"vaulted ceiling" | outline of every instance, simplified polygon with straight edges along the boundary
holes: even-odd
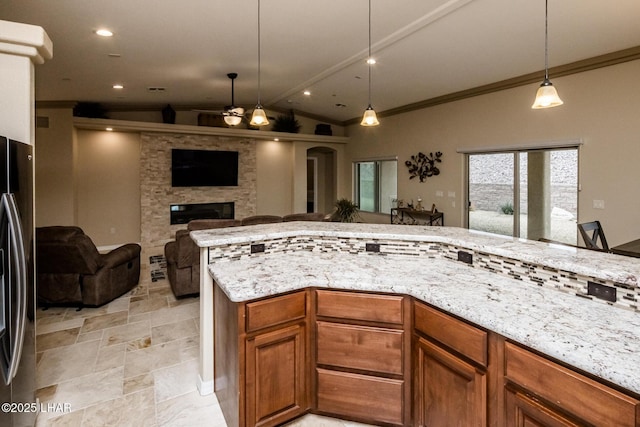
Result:
[[[0,19],[43,26],[54,43],[54,59],[36,67],[36,97],[38,101],[87,101],[122,107],[162,106],[170,103],[178,108],[220,108],[231,103],[231,85],[226,73],[236,72],[235,104],[251,109],[257,101],[258,61],[257,0],[228,1],[214,0],[3,0],[0,4]],[[544,59],[545,0],[372,0],[372,52],[378,63],[372,67],[372,102],[378,113],[532,73],[543,74]],[[261,0],[261,99],[265,108],[292,109],[341,123],[359,117],[367,104],[368,0]],[[549,0],[549,66],[554,67],[640,46],[640,0]],[[115,32],[112,38],[100,38],[93,33],[102,26]],[[124,90],[112,89],[114,83],[124,84]]]

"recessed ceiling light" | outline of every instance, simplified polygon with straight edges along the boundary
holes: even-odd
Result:
[[[113,131],[113,128],[109,127],[108,126],[105,130],[110,132]]]
[[[308,90],[306,90],[302,93],[306,96],[310,96],[311,94],[312,93]]]
[[[125,87],[121,84],[114,84],[113,87],[113,89],[122,89]]]
[[[368,58],[366,62],[367,62],[367,64],[371,65],[376,64],[376,60],[373,58]]]
[[[275,143],[276,142],[279,142],[279,138],[274,138]]]
[[[114,33],[107,29],[97,29],[95,33],[100,36],[105,37],[112,37]]]

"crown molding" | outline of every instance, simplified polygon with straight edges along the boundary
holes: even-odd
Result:
[[[535,72],[489,84],[420,101],[384,111],[377,112],[377,117],[388,117],[464,99],[540,82],[544,76],[544,69]],[[576,74],[640,59],[640,45],[632,48],[622,50],[550,68],[549,72],[554,78]],[[343,127],[359,123],[362,118],[356,117],[343,122]]]

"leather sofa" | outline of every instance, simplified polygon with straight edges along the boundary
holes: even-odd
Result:
[[[193,220],[188,223],[186,230],[177,230],[175,240],[166,244],[164,250],[167,263],[167,274],[173,292],[176,297],[199,294],[200,288],[200,250],[189,235],[190,231],[228,227],[275,223],[286,221],[323,221],[326,215],[319,213],[288,214],[283,217],[274,215],[259,215],[247,217],[241,220],[217,219],[211,219]]]
[[[91,240],[80,227],[70,226],[36,227],[36,255],[37,295],[39,306],[60,305],[100,306],[126,293],[139,283],[141,246],[133,243],[121,246],[105,254],[101,254]]]
[[[167,243],[164,248],[165,256],[167,264],[167,274],[173,292],[176,297],[180,297],[199,294],[200,288],[200,264],[199,260],[200,252],[198,247],[188,234],[192,231],[198,230],[240,226],[241,220],[219,219],[204,219],[202,220],[193,220],[188,223],[186,230],[178,230],[175,236],[175,240]]]

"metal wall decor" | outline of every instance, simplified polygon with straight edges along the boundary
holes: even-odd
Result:
[[[405,164],[408,168],[411,180],[412,178],[419,177],[420,182],[424,182],[427,177],[439,175],[440,171],[438,167],[434,165],[441,162],[442,153],[438,151],[434,153],[431,152],[427,155],[421,152],[416,155],[412,155],[410,160],[406,160]]]

